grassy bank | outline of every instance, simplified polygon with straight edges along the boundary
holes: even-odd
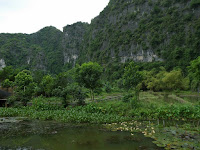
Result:
[[[31,107],[17,108],[1,108],[0,111],[0,116],[3,117],[27,117],[32,119],[49,120],[53,120],[61,122],[74,123],[92,123],[99,124],[117,122],[130,120],[130,117],[120,116],[116,114],[110,113],[109,114],[105,113],[99,109],[98,110],[94,107],[91,105],[87,105],[89,106],[82,106],[71,108],[73,107],[68,107],[67,109],[57,110],[36,110]]]
[[[168,94],[167,98],[165,94],[166,93],[141,92],[140,96],[140,100],[134,104],[134,108],[132,108],[129,101],[125,101],[124,103],[123,97],[121,101],[103,101],[94,105],[98,106],[96,107],[100,107],[105,111],[107,111],[107,113],[115,113],[121,116],[128,116],[132,118],[134,118],[134,120],[155,120],[159,119],[178,120],[199,120],[200,118],[200,104],[198,100],[192,102],[186,99],[181,98],[173,94]]]
[[[67,122],[80,123],[84,122],[93,123],[102,123],[121,122],[127,120],[159,120],[157,119],[166,120],[200,120],[200,108],[199,101],[194,101],[192,102],[186,99],[183,99],[173,94],[170,94],[166,97],[165,93],[142,92],[140,95],[140,100],[134,104],[134,107],[132,107],[129,101],[124,100],[123,96],[120,100],[116,97],[110,99],[98,100],[100,102],[93,102],[83,106],[79,106],[73,107],[69,106],[65,108],[60,105],[60,98],[59,101],[59,105],[56,105],[55,100],[52,104],[51,101],[57,98],[50,98],[49,101],[40,97],[33,100],[33,105],[28,107],[12,108],[0,108],[0,116],[3,117],[14,117],[12,116],[28,117],[36,119],[49,120],[53,120]],[[106,97],[111,97],[110,95]]]
[[[70,106],[63,108],[60,101],[56,106],[56,98],[44,99],[40,97],[33,100],[33,105],[28,107],[12,108],[0,108],[0,117],[27,117],[32,119],[49,120],[53,120],[61,122],[74,123],[104,124],[107,129],[114,131],[129,131],[132,135],[136,132],[142,132],[145,136],[153,138],[158,146],[168,149],[174,148],[175,149],[185,149],[200,148],[200,129],[199,131],[200,123],[200,104],[198,99],[191,101],[188,97],[184,98],[179,95],[168,93],[166,97],[166,93],[144,92],[140,93],[140,100],[132,106],[123,94],[115,94],[105,95],[97,97],[97,102],[90,102],[89,100],[87,105],[74,107]]]

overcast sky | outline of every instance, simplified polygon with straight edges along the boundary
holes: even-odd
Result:
[[[32,33],[37,31],[46,26],[54,26],[62,31],[63,27],[69,24],[72,24],[78,21],[89,22],[101,12],[108,4],[109,0],[0,0],[0,33]]]

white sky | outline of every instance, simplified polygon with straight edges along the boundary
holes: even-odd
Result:
[[[109,1],[110,0],[0,0],[0,33],[32,33],[37,31],[41,29],[46,26],[54,26],[62,31],[63,27],[69,24],[72,24],[78,21],[86,22],[90,23],[91,19],[95,17],[105,8]]]

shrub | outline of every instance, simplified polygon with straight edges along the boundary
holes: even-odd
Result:
[[[55,97],[47,98],[40,96],[41,97],[34,98],[32,101],[32,107],[36,110],[55,110],[62,109],[64,108],[62,104],[62,98]]]
[[[190,4],[190,7],[193,8],[198,8],[196,7],[200,6],[200,0],[192,0]]]
[[[107,82],[104,84],[105,92],[110,93],[112,91],[112,87],[109,82]]]
[[[135,96],[130,99],[130,104],[132,109],[135,109],[139,107],[139,103],[137,97]]]
[[[122,99],[122,101],[126,103],[130,102],[130,101],[133,97],[133,93],[128,93],[124,95]]]

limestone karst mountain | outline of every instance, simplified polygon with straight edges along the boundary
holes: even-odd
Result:
[[[87,61],[96,61],[102,64],[116,62],[123,63],[130,60],[142,62],[146,62],[165,61],[166,68],[170,69],[176,66],[184,68],[188,65],[190,61],[200,55],[200,0],[135,0],[110,0],[108,6],[95,18],[91,22],[91,24],[83,23],[79,22],[72,25],[68,25],[63,28],[63,32],[53,27],[46,27],[35,33],[31,34],[0,34],[0,68],[6,66],[11,65],[15,67],[28,68],[33,70],[38,69],[48,71],[52,73],[58,73],[64,68],[69,68],[75,65],[76,62],[81,63]]]

